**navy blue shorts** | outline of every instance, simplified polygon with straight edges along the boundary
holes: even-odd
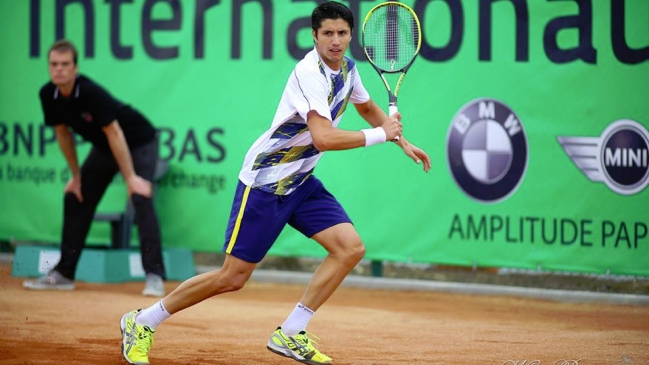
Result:
[[[250,263],[258,263],[263,259],[287,223],[307,237],[311,237],[317,233],[340,223],[351,223],[350,219],[340,204],[315,176],[311,176],[293,192],[287,195],[277,195],[248,187],[239,181],[236,190],[229,221],[225,236],[224,252]]]

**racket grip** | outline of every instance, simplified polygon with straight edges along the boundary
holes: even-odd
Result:
[[[399,111],[397,105],[393,104],[390,104],[389,107],[389,111],[388,109],[389,114],[388,114],[389,116]],[[398,136],[397,136],[391,141],[395,142],[399,141],[400,137]]]

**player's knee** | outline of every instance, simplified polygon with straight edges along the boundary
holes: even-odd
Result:
[[[353,253],[353,257],[356,262],[356,263],[360,262],[363,258],[366,252],[366,250],[365,246],[360,240],[358,246],[355,247]]]
[[[221,270],[215,281],[214,290],[216,295],[217,294],[228,292],[238,291],[244,287],[248,277],[240,273],[234,273],[224,272]]]
[[[241,289],[245,286],[246,280],[242,278],[237,277],[231,281],[231,291],[237,291]]]
[[[366,250],[364,245],[360,238],[358,238],[348,244],[345,251],[346,261],[351,265],[355,265],[362,260],[365,254]]]
[[[222,281],[219,287],[223,288],[222,290],[225,292],[230,292],[237,291],[241,289],[245,286],[245,280],[241,280],[240,278],[226,278],[228,279]]]

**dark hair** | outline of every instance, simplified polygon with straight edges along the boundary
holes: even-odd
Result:
[[[338,2],[333,1],[329,1],[319,5],[314,10],[311,17],[312,23],[312,28],[316,33],[325,19],[337,19],[341,18],[349,24],[351,31],[354,27],[354,15],[348,7]]]
[[[60,39],[55,42],[50,48],[49,52],[48,53],[48,57],[51,52],[54,51],[62,53],[63,52],[71,51],[73,55],[73,60],[75,65],[77,64],[78,60],[78,53],[76,47],[69,41],[64,39]]]

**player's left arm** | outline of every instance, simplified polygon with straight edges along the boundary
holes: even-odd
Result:
[[[134,170],[131,154],[121,128],[117,120],[115,120],[102,128],[108,140],[110,148],[123,176],[127,186],[129,197],[134,193],[147,197],[151,197],[152,188],[151,183],[136,174]]]
[[[392,116],[388,117],[386,113],[370,98],[367,102],[354,104],[355,107],[360,116],[365,120],[373,127],[379,127],[383,125],[386,121],[391,120],[399,122],[401,118],[401,114],[397,112]]]
[[[371,98],[366,103],[354,104],[359,115],[368,122],[371,126],[376,127],[380,126],[387,120],[392,119],[396,121],[400,121],[402,115],[398,112],[389,117],[386,114]],[[401,147],[405,154],[411,158],[414,162],[418,164],[423,161],[423,167],[425,172],[429,171],[431,166],[430,159],[427,153],[420,148],[412,144],[402,135],[395,143]]]
[[[414,162],[418,164],[423,161],[423,168],[425,172],[429,172],[431,167],[431,163],[429,155],[422,149],[412,144],[402,135],[399,141],[394,142],[401,147],[406,155],[410,157]]]

